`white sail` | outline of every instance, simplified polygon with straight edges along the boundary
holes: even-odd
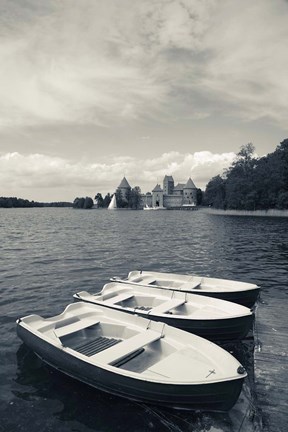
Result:
[[[112,210],[117,209],[117,203],[115,194],[114,194],[108,207],[109,210]]]

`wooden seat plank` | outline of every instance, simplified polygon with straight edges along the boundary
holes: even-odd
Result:
[[[153,308],[150,313],[151,314],[165,313],[172,309],[184,304],[186,300],[183,298],[181,299],[177,298],[175,299],[171,299]]]
[[[122,301],[128,300],[129,299],[134,296],[134,294],[125,292],[126,293],[119,294],[108,299],[103,301],[107,304],[116,304]]]
[[[89,327],[93,325],[95,325],[99,323],[99,321],[95,321],[95,319],[88,318],[84,318],[80,320],[64,326],[59,328],[55,328],[54,331],[55,335],[59,338],[64,336]]]

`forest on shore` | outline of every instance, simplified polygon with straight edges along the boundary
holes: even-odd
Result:
[[[254,157],[255,147],[250,143],[241,147],[236,159],[228,169],[224,171],[223,175],[218,175],[212,178],[207,184],[203,199],[203,205],[218,209],[233,210],[251,210],[288,209],[288,139],[286,139],[277,146],[275,151],[263,157],[259,158]]]

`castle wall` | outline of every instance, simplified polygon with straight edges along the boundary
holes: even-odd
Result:
[[[140,206],[143,207],[147,205],[150,207],[152,207],[152,194],[143,194],[142,193],[141,198]]]
[[[184,189],[183,198],[183,204],[196,204],[197,202],[197,190],[195,189],[190,189],[186,188],[188,189]]]
[[[155,191],[157,192],[152,192],[152,206],[155,207],[160,206],[158,207],[163,207],[163,192],[158,191],[160,192]]]
[[[163,199],[163,203],[164,207],[168,207],[166,208],[173,207],[179,207],[182,205],[183,201],[183,197],[180,195],[164,195]]]
[[[175,190],[174,188],[173,195],[183,196],[183,190]]]

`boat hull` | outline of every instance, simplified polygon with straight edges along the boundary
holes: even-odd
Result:
[[[259,296],[260,288],[256,288],[252,290],[232,292],[204,292],[200,290],[195,291],[181,290],[181,292],[186,292],[190,294],[202,295],[204,296],[211,297],[223,300],[230,301],[249,308],[252,308],[256,302]],[[178,289],[173,289],[176,290]]]
[[[161,316],[161,317],[149,315],[149,318],[155,321],[161,321],[166,324],[210,340],[213,341],[219,341],[240,340],[246,337],[250,329],[253,329],[253,315],[239,317],[235,318],[211,320],[201,320],[181,319],[165,317]],[[147,317],[143,314],[139,313],[140,316]]]
[[[103,391],[122,397],[141,402],[180,409],[200,409],[206,411],[226,411],[232,408],[238,398],[242,388],[244,377],[226,381],[204,384],[175,384],[155,382],[147,380],[138,380],[137,378],[124,376],[107,369],[86,362],[57,347],[38,337],[18,323],[17,326],[17,333],[21,340],[39,357],[46,363],[55,369],[77,380]]]

